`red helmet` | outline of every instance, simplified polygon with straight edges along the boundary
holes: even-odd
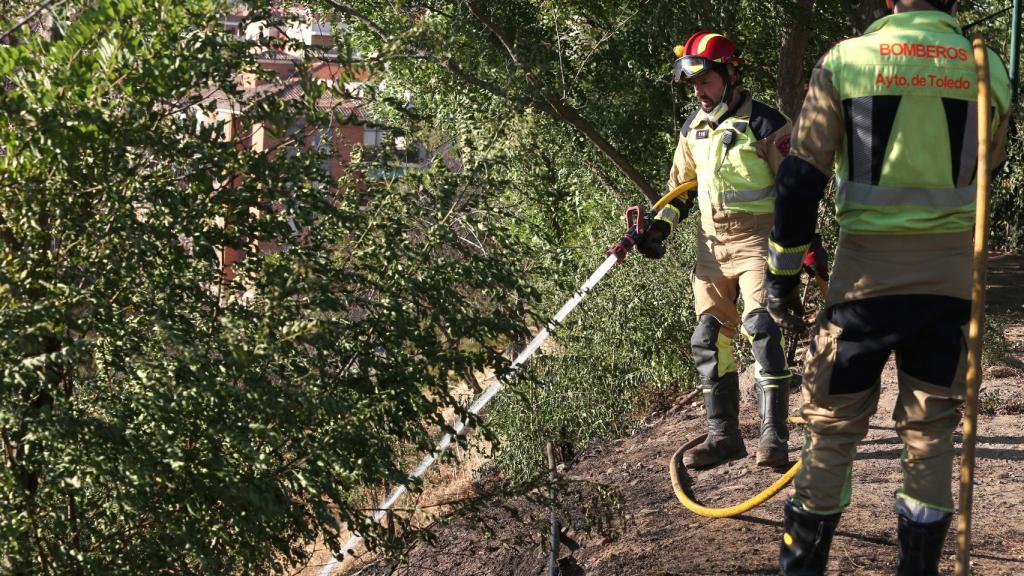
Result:
[[[688,80],[711,70],[716,70],[725,74],[728,64],[741,65],[740,51],[732,41],[720,34],[702,31],[691,36],[684,45],[676,46],[674,51],[677,58],[673,65],[673,78],[677,83],[684,74]]]

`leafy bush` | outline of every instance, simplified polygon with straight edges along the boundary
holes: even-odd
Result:
[[[1006,335],[1006,330],[1010,322],[1008,317],[1004,315],[988,313],[985,318],[985,330],[983,335],[982,364],[988,366],[998,363],[1004,359],[1009,355],[1011,345]]]
[[[577,310],[577,314],[555,332],[557,341],[546,355],[536,360],[529,372],[531,378],[519,381],[488,416],[489,425],[501,441],[496,464],[512,481],[526,481],[537,471],[545,442],[552,441],[572,450],[581,448],[592,439],[622,435],[635,425],[628,414],[643,406],[650,392],[663,389],[684,390],[692,388],[695,376],[688,348],[689,338],[695,323],[689,277],[693,240],[692,227],[683,226],[672,240],[666,257],[658,261],[646,260],[635,254],[611,272]],[[582,282],[602,259],[602,243],[580,252],[577,271],[570,275]],[[621,233],[610,216],[602,234],[609,239]]]
[[[1008,146],[1008,159],[1002,171],[992,183],[991,230],[990,242],[992,249],[1011,252],[1019,252],[1024,246],[1024,197],[1021,193],[1024,188],[1024,114],[1018,112],[1015,116],[1015,121],[1012,126]]]
[[[363,515],[360,488],[406,481],[404,450],[430,447],[443,408],[459,405],[448,384],[449,375],[504,362],[490,344],[522,327],[505,314],[513,294],[529,303],[533,296],[512,267],[520,258],[495,204],[477,194],[485,169],[458,174],[433,170],[392,183],[360,181],[355,173],[333,180],[321,166],[332,150],[309,149],[290,139],[297,124],[311,134],[351,119],[316,106],[328,89],[299,68],[304,94],[295,100],[252,97],[235,87],[239,72],[257,72],[256,49],[282,48],[271,40],[241,41],[222,30],[224,3],[211,0],[95,0],[63,3],[48,35],[23,33],[17,46],[0,48],[0,75],[7,81],[0,98],[0,358],[4,380],[0,419],[5,459],[0,471],[0,552],[2,570],[22,574],[276,572],[307,557],[307,543],[322,535],[336,548],[343,523],[359,529],[372,547],[387,544],[386,535]],[[217,90],[244,112],[235,125],[241,141],[226,141],[224,121],[196,121],[215,112]],[[248,130],[265,130],[285,153],[252,150],[243,138]],[[268,3],[250,2],[250,19],[275,22]],[[220,258],[226,246],[244,257],[228,275]]]

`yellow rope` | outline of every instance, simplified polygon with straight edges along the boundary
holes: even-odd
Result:
[[[701,516],[715,518],[724,518],[736,516],[748,511],[774,496],[791,481],[801,466],[801,460],[798,459],[786,473],[766,489],[753,497],[739,504],[723,508],[717,508],[705,507],[691,499],[683,486],[680,476],[680,470],[685,469],[682,460],[683,453],[693,447],[701,443],[706,437],[706,433],[687,443],[676,451],[670,462],[670,475],[673,489],[680,502],[688,509]]]

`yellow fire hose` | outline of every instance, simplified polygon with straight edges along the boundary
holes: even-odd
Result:
[[[978,78],[978,120],[977,205],[974,236],[972,303],[967,346],[967,376],[966,395],[964,405],[959,510],[957,525],[958,536],[956,564],[956,576],[967,576],[970,572],[971,524],[973,497],[973,486],[978,396],[982,375],[981,367],[982,337],[984,318],[987,253],[986,245],[989,226],[989,195],[990,173],[989,144],[991,120],[990,113],[987,53],[983,40],[976,36],[973,40],[973,49]]]
[[[767,488],[753,497],[741,503],[732,506],[720,508],[706,507],[696,502],[689,487],[684,484],[685,470],[682,460],[684,452],[703,442],[707,435],[704,434],[685,444],[676,451],[670,462],[670,474],[673,490],[678,499],[687,509],[701,516],[713,518],[726,518],[739,515],[752,509],[774,496],[790,482],[801,467],[801,460],[797,460],[782,476]]]
[[[684,193],[694,189],[697,187],[697,180],[689,180],[674,188],[654,204],[651,211],[655,213],[659,210]]]

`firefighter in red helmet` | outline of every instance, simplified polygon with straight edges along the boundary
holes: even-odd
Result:
[[[696,201],[701,216],[692,283],[698,324],[691,338],[691,351],[703,391],[708,427],[707,441],[685,453],[685,465],[704,469],[747,454],[738,426],[740,391],[732,341],[738,331],[749,339],[755,360],[755,386],[761,423],[756,459],[758,465],[778,467],[788,464],[787,410],[791,375],[785,356],[782,333],[765,308],[768,240],[773,221],[775,171],[787,153],[791,123],[781,112],[752,98],[742,84],[740,51],[732,41],[720,34],[700,31],[674,50],[673,81],[689,83],[699,104],[682,126],[668,180],[668,190],[695,178],[698,183],[697,191],[661,210],[638,246],[641,253],[653,259],[664,255],[664,241]],[[743,297],[743,315],[737,311],[737,299]]]

